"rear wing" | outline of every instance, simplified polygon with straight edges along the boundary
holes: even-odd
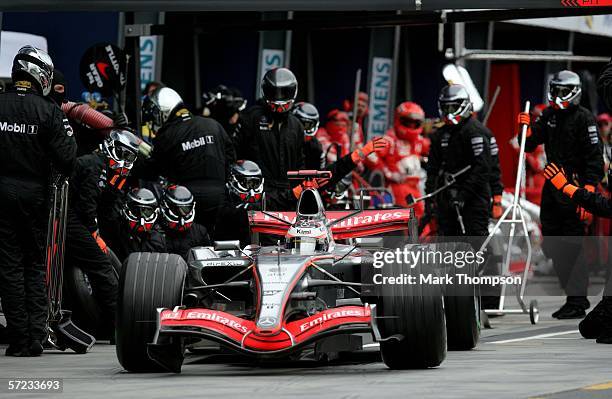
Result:
[[[397,209],[364,210],[351,217],[345,218],[356,211],[352,210],[342,211],[327,211],[326,215],[329,222],[340,220],[340,222],[336,224],[331,223],[331,229],[334,239],[338,240],[376,235],[396,231],[403,231],[409,229],[409,223],[411,216],[411,209],[401,208]],[[253,232],[284,236],[290,226],[295,220],[296,212],[275,212],[249,211],[249,219],[252,233]]]

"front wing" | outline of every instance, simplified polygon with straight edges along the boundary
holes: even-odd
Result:
[[[204,308],[176,309],[159,309],[158,331],[154,343],[162,343],[167,337],[176,336],[193,336],[210,339],[245,353],[256,354],[274,354],[290,352],[304,345],[328,335],[371,331],[371,313],[369,305],[363,306],[345,306],[328,309],[306,318],[282,324],[281,330],[273,335],[266,335],[256,332],[256,323],[224,312]]]

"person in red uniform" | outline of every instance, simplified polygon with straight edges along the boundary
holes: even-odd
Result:
[[[411,195],[415,198],[422,196],[420,185],[422,175],[421,160],[427,153],[429,149],[429,140],[422,136],[423,126],[425,115],[422,107],[413,102],[403,102],[396,109],[393,127],[387,131],[386,136],[391,145],[388,153],[380,156],[377,168],[382,171],[395,199],[395,204],[401,206],[407,206],[406,196]],[[422,202],[415,207],[417,217],[421,217],[424,211],[424,206]]]
[[[332,109],[327,115],[327,121],[324,128],[320,128],[315,135],[321,144],[325,157],[326,163],[330,164],[334,162],[340,157],[342,157],[350,153],[350,142],[348,132],[350,121],[348,113],[336,109]],[[340,151],[339,157],[338,155],[338,151]]]

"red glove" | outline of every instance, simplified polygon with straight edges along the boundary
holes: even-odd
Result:
[[[517,121],[519,125],[519,128],[522,129],[522,125],[527,125],[527,137],[531,137],[531,127],[530,129],[531,119],[530,114],[525,112],[521,112],[518,116],[518,120]]]
[[[378,154],[385,154],[389,150],[390,144],[385,138],[381,137],[377,137],[367,143],[361,148],[356,150],[351,153],[351,158],[355,164],[357,164],[365,160],[367,156],[375,152]]]
[[[593,221],[593,215],[582,207],[578,206],[576,212],[578,215],[581,221],[588,225],[590,225]]]
[[[108,247],[107,245],[100,235],[98,230],[96,230],[96,231],[92,233],[92,235],[96,241],[96,242],[101,250],[106,254],[108,254]]]
[[[578,208],[577,206],[577,213],[579,216],[581,221],[587,223],[585,224],[590,225],[593,221],[593,214],[587,211],[583,208],[579,206]],[[584,189],[592,193],[595,192],[595,187],[592,185],[585,185]]]
[[[305,182],[297,186],[292,190],[295,197],[295,198],[299,199],[302,192],[305,188],[313,188],[317,189],[325,185],[329,180],[328,178],[315,178],[314,180],[308,181]]]
[[[564,194],[572,198],[575,193],[578,189],[575,185],[569,184],[567,178],[563,169],[559,169],[557,165],[553,163],[551,163],[546,166],[543,173],[546,179],[551,182],[553,186]]]
[[[494,219],[499,219],[503,215],[502,200],[502,195],[493,195],[493,200],[492,215]]]

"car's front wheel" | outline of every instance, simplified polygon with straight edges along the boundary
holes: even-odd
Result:
[[[172,308],[181,304],[187,269],[187,265],[181,257],[174,254],[152,253],[133,253],[127,259],[121,271],[119,285],[119,295],[117,307],[116,351],[119,362],[129,372],[139,372],[162,371],[161,367],[149,358],[147,351],[147,344],[152,342],[156,331],[158,314],[156,308]]]
[[[441,287],[433,284],[381,284],[376,310],[377,314],[376,324],[383,339],[380,345],[383,362],[391,369],[419,369],[439,366],[445,358],[447,349],[445,321]],[[381,269],[383,277],[414,276],[418,281],[421,274],[433,273],[421,264],[411,265],[407,263],[396,263],[385,265]],[[406,249],[416,251],[422,250],[420,245],[408,245]]]

